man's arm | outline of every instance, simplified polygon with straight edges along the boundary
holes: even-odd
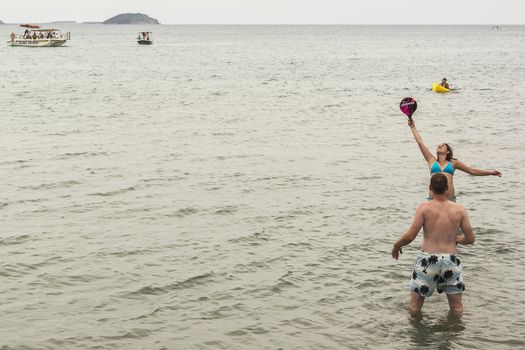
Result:
[[[461,224],[460,226],[463,232],[463,235],[457,236],[456,241],[456,243],[461,244],[467,245],[468,244],[473,244],[475,240],[474,233],[466,211],[463,207],[462,210],[462,219]]]
[[[424,209],[423,208],[424,204],[421,204],[416,210],[414,218],[411,226],[396,243],[394,243],[391,253],[392,257],[397,260],[401,252],[402,255],[402,247],[407,245],[413,241],[416,237],[422,227],[424,222],[423,213]]]

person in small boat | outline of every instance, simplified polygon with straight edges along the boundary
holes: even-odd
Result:
[[[23,36],[24,39],[29,39],[30,37],[29,29],[26,29]]]
[[[447,177],[448,183],[448,188],[446,192],[446,195],[449,200],[455,201],[456,197],[453,181],[453,177],[456,169],[463,171],[474,176],[495,176],[502,177],[502,172],[495,170],[487,170],[471,167],[453,157],[453,152],[451,147],[445,143],[438,145],[436,152],[436,156],[433,155],[423,141],[421,136],[416,128],[413,119],[409,119],[408,124],[410,127],[414,137],[424,157],[428,164],[431,175],[435,173],[442,173]],[[429,193],[429,199],[433,196]]]
[[[441,84],[440,82],[440,86],[441,86],[447,89],[450,89],[449,85],[446,78],[443,78]]]

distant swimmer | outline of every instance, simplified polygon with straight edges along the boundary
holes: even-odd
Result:
[[[408,124],[411,128],[414,137],[424,157],[428,164],[430,170],[430,174],[438,173],[442,173],[447,177],[448,183],[448,188],[446,194],[449,199],[455,201],[455,190],[453,182],[453,176],[456,169],[458,169],[474,176],[487,176],[491,175],[501,177],[502,173],[496,170],[485,170],[471,167],[454,158],[452,148],[446,143],[439,144],[436,151],[436,157],[432,155],[428,148],[424,143],[421,136],[417,130],[413,119],[409,119]]]
[[[411,294],[411,300],[409,308],[410,313],[414,316],[420,312],[426,297],[430,297],[436,288],[439,293],[446,292],[450,310],[457,316],[461,317],[463,313],[462,293],[465,289],[462,273],[462,263],[456,254],[456,244],[473,244],[475,240],[474,234],[466,211],[464,207],[447,199],[447,177],[440,173],[432,175],[429,188],[432,193],[432,200],[421,204],[417,207],[412,224],[406,232],[393,246],[391,253],[392,257],[397,260],[402,252],[402,248],[412,242],[422,227],[424,234],[421,251],[417,254],[410,284]],[[458,231],[461,227],[463,234],[458,236]]]
[[[450,89],[449,85],[446,78],[443,78],[440,84],[439,85],[447,89]]]

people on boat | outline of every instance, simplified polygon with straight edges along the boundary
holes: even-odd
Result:
[[[140,32],[137,38],[139,40],[145,40],[149,41],[150,39],[150,33],[148,32]]]
[[[428,164],[431,175],[435,173],[442,173],[447,177],[448,183],[448,188],[446,194],[448,199],[455,201],[455,190],[453,180],[455,170],[460,170],[474,176],[495,176],[502,177],[502,172],[495,170],[487,170],[471,167],[455,158],[453,158],[453,152],[451,147],[446,143],[439,144],[436,150],[436,156],[433,155],[423,141],[421,136],[416,128],[413,119],[409,119],[408,122],[414,137],[424,157]],[[429,199],[433,196],[429,193]]]
[[[63,35],[59,30],[55,31],[52,29],[33,29],[33,27],[25,29],[23,33],[18,35],[12,33],[10,37],[12,46],[59,46],[65,43],[69,38],[69,33],[65,33],[68,35]],[[59,40],[62,42],[51,42],[51,41]],[[31,42],[24,41],[20,39],[30,40]],[[45,41],[50,41],[49,43],[39,41]]]
[[[447,89],[450,89],[449,85],[446,78],[443,78],[440,84],[440,86],[441,86]]]

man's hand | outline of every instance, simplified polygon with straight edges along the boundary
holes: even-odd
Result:
[[[414,122],[412,118],[409,118],[408,121],[408,126],[412,127],[416,127],[415,126]]]
[[[402,248],[396,246],[398,245],[394,244],[391,253],[392,257],[396,260],[398,260],[399,256],[399,254],[402,254]]]

